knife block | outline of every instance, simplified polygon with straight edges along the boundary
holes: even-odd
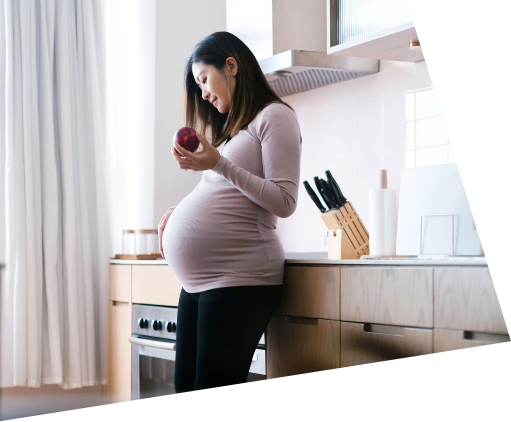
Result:
[[[358,215],[351,202],[347,202],[343,207],[323,213],[321,216],[327,227],[329,232],[328,241],[328,259],[359,259],[364,255],[369,255],[369,234],[363,223]]]

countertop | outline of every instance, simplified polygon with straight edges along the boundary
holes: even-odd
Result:
[[[326,252],[305,252],[303,253],[286,253],[286,264],[295,265],[353,265],[376,266],[487,266],[487,262],[485,257],[459,257],[447,259],[373,259],[351,260],[328,260]],[[167,265],[166,260],[162,258],[155,260],[131,260],[109,259],[110,264],[139,265]]]

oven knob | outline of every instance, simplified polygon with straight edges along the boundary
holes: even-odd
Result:
[[[162,329],[162,325],[161,321],[157,320],[153,320],[152,323],[152,328],[154,331],[158,331]]]
[[[148,320],[144,318],[139,318],[138,321],[138,325],[140,329],[144,329],[148,328]]]
[[[171,333],[176,331],[176,325],[175,323],[168,321],[170,322],[167,322],[165,327],[167,332]]]

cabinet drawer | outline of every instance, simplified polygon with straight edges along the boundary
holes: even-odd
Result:
[[[339,368],[340,364],[340,321],[298,317],[275,315],[270,322],[267,329],[267,370],[268,378],[274,378],[324,370]]]
[[[170,268],[166,265],[134,265],[132,268],[132,303],[149,304],[167,306],[177,306],[181,289],[181,284],[177,278],[172,272]]]
[[[277,312],[278,314],[338,320],[340,320],[339,298],[340,298],[340,267],[314,267],[286,266],[285,272],[282,302]]]
[[[492,334],[468,331],[452,330],[446,330],[434,329],[433,345],[434,344],[433,349],[434,353],[442,352],[473,347],[510,341],[509,335],[503,334]]]
[[[433,353],[433,330],[371,324],[341,322],[341,367],[345,367],[427,354]]]
[[[435,328],[507,334],[507,330],[490,274],[487,267],[477,268],[461,268],[438,268],[434,269],[435,307]]]
[[[109,299],[113,301],[118,301],[127,303],[131,302],[131,265],[119,265],[109,264]]]
[[[369,268],[353,267],[341,269],[341,320],[355,322],[385,324],[412,327],[433,327],[433,268]]]

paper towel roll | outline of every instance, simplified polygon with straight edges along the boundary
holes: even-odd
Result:
[[[392,189],[371,189],[369,192],[369,246],[371,255],[394,255],[396,251],[397,217],[396,200],[396,191]]]

